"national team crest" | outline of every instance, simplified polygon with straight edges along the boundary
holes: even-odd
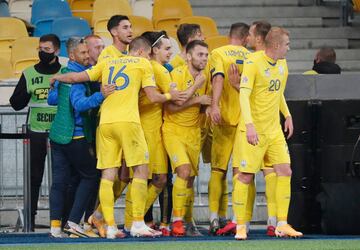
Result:
[[[177,85],[177,84],[173,82],[174,83],[170,83],[170,88],[172,89],[176,89]]]
[[[284,71],[285,71],[283,66],[281,64],[279,67],[279,73],[280,75],[284,75]]]

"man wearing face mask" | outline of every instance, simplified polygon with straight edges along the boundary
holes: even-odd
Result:
[[[40,62],[25,69],[22,74],[16,87],[9,101],[14,110],[18,111],[26,107],[29,107],[27,122],[29,126],[29,131],[31,135],[30,145],[31,177],[31,230],[34,231],[35,225],[35,218],[37,207],[39,192],[43,176],[45,159],[47,151],[47,135],[56,112],[56,107],[51,107],[47,105],[47,99],[50,86],[48,81],[52,76],[60,71],[61,67],[57,56],[60,50],[60,40],[55,34],[48,34],[41,37],[39,43],[39,56]]]

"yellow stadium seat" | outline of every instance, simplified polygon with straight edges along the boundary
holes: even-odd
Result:
[[[94,26],[94,31],[93,29],[94,34],[98,35],[99,36],[108,38],[112,39],[112,37],[110,33],[108,32],[107,27],[107,23],[109,19],[109,18],[105,19],[98,20]]]
[[[70,2],[70,6],[73,16],[80,17],[88,21],[89,24],[91,24],[92,17],[93,11],[94,0],[73,0]]]
[[[14,78],[14,75],[12,67],[11,62],[4,59],[0,59],[0,80],[12,78]]]
[[[201,29],[202,32],[205,37],[217,36],[219,35],[216,22],[211,18],[210,17],[202,16],[190,16],[188,17],[184,17],[179,20],[178,25],[186,23],[191,24],[196,24],[200,25]]]
[[[11,45],[14,40],[20,37],[28,37],[28,34],[24,22],[16,18],[8,17],[0,17],[0,58],[10,61],[11,53]]]
[[[126,0],[95,0],[93,8],[92,24],[93,28],[97,24],[95,23],[103,21],[105,19],[109,19],[111,16],[116,15],[132,15],[132,9],[128,1]]]
[[[136,16],[130,15],[129,18],[132,25],[133,38],[134,37],[141,35],[143,32],[147,31],[151,31],[155,30],[153,28],[152,22],[148,19],[142,16]]]
[[[356,12],[360,12],[360,0],[352,0],[353,6],[354,11]]]
[[[152,14],[154,28],[157,30],[163,29],[168,30],[176,29],[178,21],[183,17],[189,16],[193,15],[191,6],[188,0],[154,0],[153,9],[153,16]]]
[[[12,44],[11,57],[11,62],[13,66],[13,70],[16,77],[19,77],[24,69],[30,66],[35,64],[39,62],[38,55],[38,51],[37,49],[39,45],[39,38],[37,37],[24,37],[16,39]]]
[[[229,43],[229,38],[227,36],[219,35],[218,36],[214,36],[206,38],[205,41],[208,45],[209,47],[209,51],[213,51],[212,50],[222,46],[228,45]]]

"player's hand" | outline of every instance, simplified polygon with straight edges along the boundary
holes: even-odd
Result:
[[[211,110],[211,106],[207,106],[205,110],[206,117],[210,117]]]
[[[106,98],[110,95],[115,91],[115,85],[113,84],[102,84],[101,87],[101,92],[104,97],[105,98]]]
[[[194,81],[194,85],[196,85],[198,89],[202,87],[206,79],[206,78],[202,71],[195,77]]]
[[[293,117],[289,116],[287,117],[286,118],[284,124],[284,132],[287,133],[288,133],[287,138],[287,139],[291,138],[291,137],[293,134],[294,129],[293,124],[292,118]]]
[[[55,75],[51,77],[49,81],[50,85],[50,88],[53,89],[55,85],[56,80],[57,82],[56,76],[58,75]]]
[[[170,89],[169,92],[171,96],[171,100],[173,101],[182,103],[186,101],[187,99],[187,94],[184,92],[179,91],[175,89]]]
[[[217,125],[221,123],[221,116],[220,109],[218,105],[212,105],[211,107],[210,116],[213,123]]]
[[[255,127],[253,123],[248,123],[250,124],[246,124],[246,134],[248,143],[254,146],[258,144],[259,142],[258,134],[257,133]]]
[[[211,96],[207,95],[201,95],[203,96],[199,96],[199,99],[201,100],[199,100],[201,105],[210,105],[212,100]]]
[[[228,78],[230,83],[235,89],[239,90],[240,86],[240,80],[241,76],[239,72],[238,68],[236,64],[232,64],[229,66],[228,73]]]

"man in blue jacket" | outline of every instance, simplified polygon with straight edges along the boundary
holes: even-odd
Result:
[[[64,227],[64,231],[70,234],[74,234],[81,237],[89,237],[79,224],[82,217],[91,197],[96,195],[97,180],[96,163],[96,159],[91,144],[94,139],[95,129],[95,118],[91,116],[91,110],[101,105],[104,99],[114,91],[114,87],[109,85],[102,87],[101,92],[97,92],[91,95],[89,83],[83,83],[71,85],[57,82],[54,89],[49,93],[48,104],[53,105],[58,105],[58,110],[50,130],[50,134],[52,157],[52,177],[53,181],[50,193],[50,213],[51,227],[50,234],[54,237],[63,237],[61,226],[61,222],[64,216],[65,211],[64,206],[66,202],[69,185],[76,186],[74,198],[67,221]],[[74,37],[68,40],[67,45],[69,60],[67,68],[63,69],[61,73],[74,72],[81,72],[89,67],[89,57],[88,48],[84,39]],[[77,175],[79,182],[74,185],[72,182],[74,175]]]

